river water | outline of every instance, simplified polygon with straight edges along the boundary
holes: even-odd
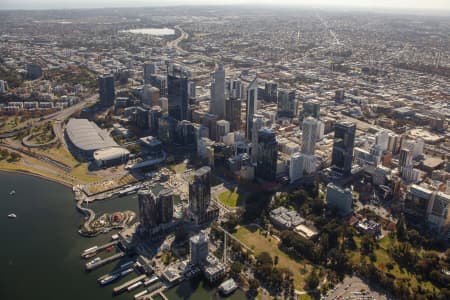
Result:
[[[173,35],[175,34],[175,30],[170,28],[142,28],[138,29],[134,29],[124,30],[120,32],[139,34],[143,34],[157,36],[162,36]]]
[[[130,275],[124,279],[105,287],[100,287],[97,283],[97,278],[107,273],[120,263],[115,262],[89,273],[84,272],[84,261],[80,259],[80,252],[94,245],[100,245],[109,241],[113,232],[93,238],[83,238],[76,231],[84,218],[76,211],[72,191],[61,185],[27,175],[0,173],[0,300],[23,300],[27,299],[48,300],[57,299],[74,300],[133,299],[133,295],[140,292],[143,288],[117,296],[112,296],[112,287],[131,279],[135,274]],[[218,299],[215,289],[209,287],[201,280],[185,281],[165,293],[169,299]],[[89,206],[98,213],[128,210],[138,211],[137,199],[131,196],[93,203]],[[242,300],[246,298],[242,292],[237,291],[227,299]],[[15,219],[6,218],[11,212],[19,216]],[[15,189],[17,194],[10,196],[8,192]]]

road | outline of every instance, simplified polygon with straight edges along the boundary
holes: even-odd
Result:
[[[189,38],[189,36],[182,28],[177,25],[177,26],[173,27],[181,32],[181,35],[176,39],[167,43],[167,47],[175,49],[178,53],[185,54],[189,54],[189,52],[182,49],[179,45],[180,42]]]
[[[194,58],[208,62],[216,62],[216,60],[210,57],[200,54],[194,54],[181,48],[179,45],[180,42],[189,38],[189,34],[184,31],[181,27],[177,25],[174,28],[180,31],[181,35],[176,39],[167,43],[167,47],[175,49],[179,54],[183,54],[185,55],[190,54],[191,57]]]
[[[95,102],[97,98],[97,95],[91,95],[86,98],[78,103],[72,106],[57,112],[48,115],[41,118],[37,118],[29,120],[26,124],[20,127],[15,129],[14,132],[9,133],[0,135],[0,138],[9,138],[14,136],[31,126],[39,126],[45,124],[46,122],[53,121],[60,122],[64,121],[76,112],[82,109],[86,104]]]

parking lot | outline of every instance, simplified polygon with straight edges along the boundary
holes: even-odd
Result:
[[[343,282],[335,287],[334,289],[329,291],[327,295],[323,299],[327,300],[338,299],[343,299],[366,300],[385,300],[389,299],[383,292],[375,289],[369,286],[363,281],[358,277],[354,276],[352,277],[346,277]]]

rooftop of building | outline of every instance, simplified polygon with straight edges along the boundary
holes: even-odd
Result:
[[[68,137],[73,144],[78,148],[84,151],[94,151],[100,149],[114,147],[118,147],[118,144],[111,138],[107,132],[99,128],[95,123],[90,121],[86,119],[75,119],[71,118],[67,124],[66,128],[66,132]]]

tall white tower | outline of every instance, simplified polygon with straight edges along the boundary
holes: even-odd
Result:
[[[211,101],[210,112],[216,115],[220,118],[224,119],[225,117],[225,72],[223,64],[219,64],[215,71],[212,75],[211,90]]]
[[[317,120],[311,117],[308,117],[303,121],[302,126],[302,153],[306,155],[314,155],[316,139],[317,129],[318,123],[317,125]]]

